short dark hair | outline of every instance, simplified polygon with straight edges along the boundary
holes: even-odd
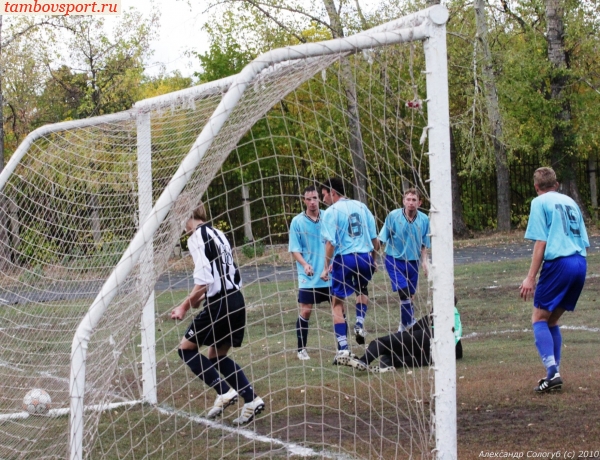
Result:
[[[335,178],[330,178],[323,182],[321,189],[325,189],[330,192],[332,188],[341,196],[346,196],[344,184],[342,179],[338,177],[333,177]]]
[[[305,186],[303,194],[307,193],[308,192],[313,192],[317,191],[315,185],[310,185],[306,187]]]

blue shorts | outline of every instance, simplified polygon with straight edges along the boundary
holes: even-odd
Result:
[[[335,256],[333,260],[332,275],[332,294],[338,298],[343,299],[348,297],[354,293],[358,295],[368,295],[368,290],[367,286],[372,277],[374,270],[374,266],[373,259],[370,253],[351,253],[353,254],[339,255]]]
[[[418,283],[419,269],[419,261],[407,261],[395,258],[389,255],[386,255],[385,260],[385,266],[390,278],[393,292],[397,292],[399,290],[407,290],[411,296],[415,293]]]
[[[298,298],[298,303],[303,304],[311,304],[309,305],[318,304],[324,302],[330,302],[330,287],[323,287],[321,288],[299,289]]]
[[[548,261],[543,262],[542,268],[535,292],[534,299],[534,307],[552,312],[557,308],[561,308],[568,311],[573,311],[584,285],[585,281],[587,264],[586,258],[578,254],[570,256],[563,257]]]

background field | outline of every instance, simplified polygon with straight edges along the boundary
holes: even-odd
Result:
[[[125,458],[287,458],[299,452],[306,458],[426,458],[433,446],[432,439],[415,434],[428,430],[432,369],[404,369],[382,375],[362,373],[349,368],[330,365],[335,351],[329,305],[320,305],[313,314],[309,339],[310,362],[301,363],[295,356],[296,291],[294,281],[276,281],[266,278],[247,283],[244,290],[248,306],[248,328],[244,347],[234,351],[232,357],[244,367],[268,409],[242,432],[231,427],[231,421],[238,414],[238,407],[228,408],[223,419],[211,424],[200,417],[214,402],[214,394],[193,376],[177,356],[176,347],[192,316],[178,323],[168,319],[168,313],[188,292],[189,278],[158,294],[157,344],[159,409],[139,404],[127,410],[120,408],[99,414],[99,436],[90,457]],[[593,252],[588,258],[588,281],[575,313],[563,316],[564,351],[561,372],[566,383],[561,394],[535,395],[531,389],[545,373],[534,346],[530,323],[531,303],[519,300],[518,287],[529,267],[529,258],[455,265],[456,292],[463,325],[464,359],[457,362],[458,438],[458,459],[480,459],[483,452],[550,452],[600,449],[600,385],[598,381],[600,334],[597,305],[600,294],[600,254]],[[2,433],[21,438],[11,449],[0,450],[0,458],[18,458],[14,450],[32,445],[42,436],[52,439],[64,434],[69,418],[31,419],[2,423]],[[398,320],[397,301],[383,272],[376,273],[372,286],[372,303],[366,324],[372,338],[396,329]],[[129,399],[139,399],[140,383],[139,368],[123,365],[114,377],[114,391]],[[39,330],[35,350],[22,350],[23,354],[51,352],[60,342]],[[52,380],[55,407],[68,407],[65,382]],[[61,321],[73,321],[89,303],[78,299]],[[281,267],[289,267],[285,253],[267,254],[264,262]],[[427,309],[426,284],[423,279],[417,304],[422,315]],[[124,364],[137,359],[137,337],[123,356]],[[189,268],[185,258],[174,269],[172,282]],[[516,244],[511,238],[486,242],[487,246]],[[49,376],[39,383],[51,386]],[[362,348],[353,343],[354,352],[361,353]],[[294,451],[293,445],[309,450]],[[468,241],[457,245],[475,244]]]
[[[588,257],[588,280],[576,311],[563,317],[563,358],[561,370],[566,384],[561,394],[537,395],[531,390],[545,372],[535,349],[531,329],[531,302],[523,302],[519,297],[518,287],[529,267],[529,258],[489,263],[474,263],[455,266],[456,289],[464,330],[464,359],[457,363],[458,443],[460,459],[480,458],[481,452],[547,452],[561,450],[598,450],[600,446],[600,385],[596,376],[600,363],[600,333],[596,299],[600,299],[600,255],[593,253]],[[295,337],[293,328],[296,317],[293,284],[261,282],[248,285],[244,291],[250,307],[249,320],[267,317],[264,331],[250,326],[248,333],[253,348],[235,353],[240,363],[253,362],[254,379],[260,392],[268,392],[268,404],[271,414],[256,421],[256,431],[291,441],[313,440],[316,445],[331,437],[359,456],[389,458],[407,458],[420,455],[404,446],[393,446],[398,435],[391,423],[385,433],[385,417],[379,434],[382,439],[379,446],[373,446],[378,435],[367,430],[369,420],[360,425],[360,398],[382,392],[383,398],[403,404],[394,394],[397,388],[403,392],[411,384],[426,385],[430,370],[401,370],[393,375],[365,375],[346,369],[333,368],[330,363],[334,351],[329,308],[323,305],[316,310],[309,339],[312,360],[305,366],[294,359]],[[375,278],[374,301],[367,324],[380,330],[395,328],[397,312],[392,306],[395,300],[387,288],[387,281],[381,272]],[[323,418],[321,411],[327,412],[327,407],[345,412],[358,429],[358,440],[352,436],[353,427]],[[516,243],[514,238],[500,236],[484,242],[490,246]],[[278,384],[277,375],[289,382],[298,381],[299,386],[273,391]],[[330,403],[344,394],[357,395],[337,404]],[[321,379],[331,381],[324,389],[317,387]],[[285,257],[270,257],[272,262],[285,263]],[[386,407],[370,409],[386,415]],[[462,241],[458,246],[467,246],[478,242]],[[269,316],[269,305],[277,309]],[[265,338],[257,341],[257,333]],[[523,243],[520,234],[516,241]],[[269,359],[257,358],[266,354]]]
[[[544,376],[544,370],[534,346],[530,323],[531,303],[521,301],[518,296],[518,287],[527,271],[529,260],[460,266],[456,270],[456,292],[460,299],[460,308],[465,334],[465,358],[457,364],[458,388],[458,410],[459,458],[478,458],[481,451],[517,451],[598,450],[600,446],[600,387],[597,377],[600,360],[598,353],[600,346],[598,303],[600,296],[600,257],[595,254],[588,256],[588,277],[583,294],[574,313],[566,313],[562,319],[563,347],[561,370],[565,383],[561,394],[536,395],[531,391],[538,379]]]

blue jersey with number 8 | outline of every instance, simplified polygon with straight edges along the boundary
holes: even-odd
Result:
[[[526,239],[538,241],[547,241],[543,260],[551,260],[576,254],[586,257],[586,247],[589,247],[589,240],[580,209],[573,199],[563,194],[552,191],[539,196],[532,200],[529,221],[525,235]]]
[[[371,252],[374,248],[371,240],[377,237],[377,231],[374,217],[365,204],[355,200],[345,199],[341,199],[325,210],[322,220],[321,232],[323,239],[330,242],[335,248],[334,256],[355,253],[366,253]]]

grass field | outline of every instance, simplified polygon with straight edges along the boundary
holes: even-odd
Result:
[[[432,369],[404,369],[385,374],[362,373],[349,368],[330,365],[335,351],[329,307],[321,304],[313,314],[309,339],[310,362],[301,363],[295,356],[296,341],[294,327],[297,316],[294,282],[255,282],[243,288],[248,306],[248,324],[245,344],[231,355],[243,366],[268,409],[244,430],[233,429],[230,422],[238,413],[237,407],[228,408],[224,418],[211,423],[200,417],[214,402],[214,392],[195,379],[177,356],[176,347],[190,319],[176,323],[167,318],[169,311],[188,291],[166,291],[157,297],[158,319],[157,332],[158,389],[159,409],[143,404],[94,414],[100,432],[88,458],[154,458],[158,459],[285,458],[301,454],[305,458],[429,458],[434,439],[429,438]],[[464,359],[457,363],[458,433],[458,459],[473,459],[500,453],[534,453],[540,457],[549,452],[593,452],[600,449],[600,385],[598,381],[600,334],[597,304],[600,300],[600,255],[588,257],[588,281],[575,313],[565,315],[562,323],[564,348],[561,372],[566,383],[561,394],[535,395],[531,389],[545,372],[534,347],[530,321],[532,303],[519,300],[518,287],[528,268],[529,260],[461,265],[455,267],[456,289],[463,326]],[[69,418],[30,419],[0,423],[2,438],[20,437],[18,441],[0,443],[0,459],[19,458],[18,451],[36,447],[38,438],[64,439]],[[379,272],[372,283],[372,301],[366,324],[372,338],[396,329],[398,318],[396,300],[383,273]],[[129,399],[139,399],[140,378],[136,345],[125,350],[111,390]],[[37,353],[65,347],[64,342],[56,343],[39,332]],[[77,301],[62,312],[69,321],[85,303]],[[68,406],[64,393],[56,390],[55,404]],[[417,300],[422,314],[427,310],[425,295]]]
[[[600,448],[600,385],[597,378],[600,365],[600,320],[598,314],[598,303],[600,299],[600,255],[588,256],[588,279],[575,313],[566,313],[562,319],[563,346],[561,371],[565,384],[561,394],[533,395],[532,388],[544,374],[544,369],[535,349],[531,329],[531,303],[522,301],[518,295],[518,287],[527,271],[529,260],[461,266],[456,268],[456,292],[460,299],[460,308],[465,334],[465,358],[457,365],[458,391],[458,438],[460,459],[480,458],[481,452],[558,452],[574,452],[584,458],[586,452],[597,452]]]

